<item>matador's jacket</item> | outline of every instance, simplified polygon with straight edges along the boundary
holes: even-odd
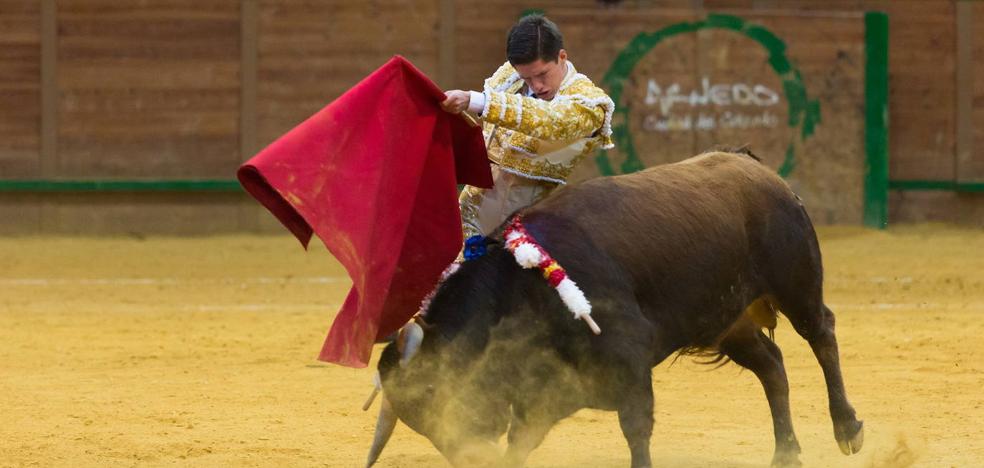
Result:
[[[481,114],[486,145],[492,168],[494,187],[487,190],[466,185],[459,198],[464,236],[486,235],[497,227],[514,211],[537,202],[565,181],[579,161],[599,148],[612,148],[611,121],[615,105],[606,93],[585,76],[577,72],[572,63],[567,61],[567,73],[553,99],[548,102],[529,95],[527,88],[513,67],[506,61],[484,84],[485,106]]]

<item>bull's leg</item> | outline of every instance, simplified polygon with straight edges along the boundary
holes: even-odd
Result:
[[[789,402],[789,387],[781,352],[774,342],[762,333],[755,325],[750,324],[742,325],[723,339],[719,349],[736,363],[750,370],[757,376],[764,388],[773,420],[776,445],[772,465],[777,467],[800,466],[798,456],[800,449],[792,425]]]
[[[835,437],[842,452],[846,455],[857,453],[863,445],[863,422],[857,420],[855,411],[847,398],[840,367],[838,346],[835,334],[835,319],[832,311],[823,304],[820,324],[808,334],[801,333],[808,341],[823,371],[828,392],[829,408],[833,424]]]
[[[553,424],[553,420],[549,422],[534,418],[530,418],[523,409],[514,406],[514,411],[507,438],[508,444],[502,465],[506,467],[520,467],[524,465],[530,453],[541,443]]]
[[[624,436],[628,443],[631,454],[631,464],[632,468],[651,467],[650,443],[654,421],[654,401],[652,385],[651,369],[646,369],[643,376],[639,376],[636,382],[629,382],[626,386],[626,393],[618,408],[619,423]]]
[[[863,442],[863,423],[856,419],[854,409],[848,402],[840,369],[838,347],[834,329],[834,314],[823,304],[822,283],[822,270],[819,246],[805,210],[799,207],[799,219],[791,219],[789,223],[777,222],[769,224],[773,232],[766,233],[761,245],[770,247],[762,249],[756,254],[767,283],[764,288],[776,298],[780,309],[790,320],[798,334],[808,341],[824,373],[835,437],[842,452],[848,454],[859,452]],[[789,230],[790,226],[797,226],[801,232],[795,236],[797,229]]]
[[[512,403],[512,416],[507,437],[508,445],[501,465],[508,467],[519,467],[523,466],[530,453],[540,445],[548,432],[557,422],[571,415],[584,406],[580,404],[569,404],[573,401],[568,401],[558,404],[555,398],[552,403],[543,400],[563,391],[566,387],[560,386],[549,386],[550,391],[534,394],[530,392],[524,395],[531,397],[522,403]]]

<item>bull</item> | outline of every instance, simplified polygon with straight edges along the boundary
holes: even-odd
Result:
[[[649,467],[654,404],[651,369],[674,353],[709,353],[753,371],[763,386],[772,414],[775,442],[773,466],[798,466],[800,449],[791,421],[787,378],[780,350],[771,338],[779,312],[811,346],[825,377],[834,436],[843,454],[857,453],[863,444],[863,426],[847,398],[840,369],[834,314],[823,302],[821,256],[814,228],[799,198],[780,177],[746,153],[717,151],[632,174],[594,179],[559,189],[545,200],[519,213],[528,232],[562,265],[592,303],[592,316],[604,332],[596,336],[573,316],[538,271],[522,269],[502,243],[502,228],[491,234],[486,255],[466,262],[438,288],[421,324],[411,322],[383,352],[377,365],[384,396],[367,465],[375,463],[398,419],[427,438],[454,466],[475,466],[492,461],[509,466],[521,466],[555,423],[582,408],[617,411],[619,424],[630,449],[632,467]],[[506,433],[508,444],[503,455],[495,443]]]

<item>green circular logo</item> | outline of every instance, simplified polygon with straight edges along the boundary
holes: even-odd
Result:
[[[602,80],[616,106],[613,122],[613,137],[620,152],[626,155],[624,162],[619,167],[621,173],[631,173],[645,168],[637,154],[629,127],[630,104],[620,102],[624,91],[624,84],[639,61],[654,47],[663,40],[684,33],[693,33],[703,29],[720,29],[738,32],[757,42],[765,48],[769,55],[768,62],[780,79],[788,105],[788,127],[799,130],[787,146],[785,157],[778,171],[783,178],[789,176],[796,167],[795,146],[797,136],[801,143],[813,134],[816,124],[820,122],[820,110],[819,101],[809,99],[799,71],[785,55],[786,44],[774,34],[761,26],[732,15],[709,14],[705,20],[677,23],[651,33],[640,33],[624,48],[616,58]],[[607,151],[602,150],[595,159],[601,175],[616,175]]]

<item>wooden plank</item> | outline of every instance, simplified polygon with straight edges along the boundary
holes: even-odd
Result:
[[[892,191],[889,195],[889,219],[892,224],[909,223],[949,223],[978,228],[984,227],[984,203],[980,202],[981,197],[949,191]]]
[[[50,177],[56,170],[58,161],[57,146],[58,122],[57,55],[57,9],[56,0],[43,0],[41,15],[41,133],[40,142],[41,164],[41,176]]]
[[[241,31],[240,42],[240,75],[241,79],[240,88],[240,126],[239,130],[240,146],[240,160],[244,161],[256,154],[258,150],[256,140],[256,126],[257,118],[256,114],[258,55],[258,27],[259,13],[257,0],[242,0],[240,16]]]
[[[773,9],[777,8],[781,3],[777,0],[753,0],[752,5],[753,9]]]
[[[973,21],[974,5],[969,2],[957,2],[956,9],[956,136],[956,179],[960,181],[974,181],[978,175],[973,173],[974,138],[973,129],[974,68],[973,57],[974,48]],[[984,174],[980,174],[982,180],[984,180]]]
[[[62,0],[62,6],[71,10],[74,16],[93,20],[106,19],[112,20],[131,19],[139,22],[149,20],[156,21],[163,20],[178,21],[228,18],[231,6],[225,1],[199,0],[143,0],[139,2],[121,2],[117,0],[102,0],[66,1]]]
[[[752,9],[756,0],[703,0],[703,8],[710,10],[735,9]]]
[[[35,194],[11,194],[7,193],[0,197],[0,235],[4,236],[11,235],[38,235],[41,231],[42,196]]]
[[[973,113],[972,117],[974,138],[972,156],[966,173],[978,181],[984,180],[984,36],[984,2],[973,2],[973,30],[978,33],[974,35],[973,60],[974,67],[973,76]]]
[[[830,11],[863,11],[862,0],[826,0],[822,1],[812,0],[753,0],[753,6],[757,9],[780,9],[793,14],[805,11],[815,10]]]
[[[240,145],[239,160],[245,161],[254,156],[259,150],[257,142],[257,110],[259,22],[259,9],[258,0],[241,0],[240,5],[240,111],[239,140]],[[250,197],[244,197],[238,204],[239,229],[249,232],[256,232],[258,225],[258,217],[262,208]]]
[[[439,63],[438,84],[444,89],[451,89],[457,87],[455,83],[456,53],[455,16],[455,4],[454,0],[440,0],[440,7],[438,20],[440,29],[439,34],[438,57]]]
[[[0,0],[0,177],[38,177],[40,170],[40,120],[41,116],[40,77],[41,48],[40,43],[40,3],[17,0]]]
[[[235,193],[211,193],[206,197],[196,193],[150,193],[121,195],[112,193],[70,194],[45,195],[45,218],[41,231],[48,234],[93,235],[129,235],[150,233],[168,235],[210,234],[236,232],[240,230],[236,217],[231,215],[248,195]]]

